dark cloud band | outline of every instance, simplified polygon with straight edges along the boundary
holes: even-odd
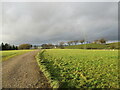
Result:
[[[28,43],[36,44],[43,43],[52,43],[60,41],[77,40],[79,40],[85,38],[88,40],[94,40],[100,38],[105,38],[109,40],[117,40],[118,36],[118,30],[117,26],[118,18],[118,6],[117,2],[115,3],[111,2],[97,3],[94,2],[90,3],[80,3],[82,2],[76,3],[66,3],[68,2],[60,3],[41,3],[43,2],[35,3],[34,2],[28,3],[23,2],[15,3],[9,3],[5,2],[7,3],[3,3],[3,41],[15,44]]]

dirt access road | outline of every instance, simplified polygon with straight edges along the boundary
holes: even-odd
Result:
[[[50,86],[47,80],[43,74],[40,70],[35,59],[35,55],[40,51],[37,50],[35,51],[28,52],[22,55],[16,56],[10,59],[3,62],[2,65],[2,87],[5,88],[50,88]]]

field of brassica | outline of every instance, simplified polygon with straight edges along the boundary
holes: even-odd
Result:
[[[118,50],[113,51],[107,50],[89,50],[71,49],[51,49],[47,50],[42,50],[37,56],[37,60],[40,67],[40,68],[48,79],[51,84],[52,87],[61,88],[117,88],[119,87],[118,82]]]
[[[30,50],[9,50],[7,51],[0,51],[0,62],[2,60],[3,61],[15,56],[18,55],[25,53],[29,51],[32,51]]]

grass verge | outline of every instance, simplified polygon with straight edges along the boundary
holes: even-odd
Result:
[[[34,50],[10,50],[8,51],[0,51],[0,62],[3,61],[4,61],[15,56],[21,55],[27,52],[32,51]]]
[[[36,57],[37,62],[40,68],[40,69],[48,80],[48,82],[49,82],[51,87],[54,88],[59,88],[59,81],[55,80],[53,80],[50,73],[47,69],[45,65],[42,63],[41,58],[44,58],[43,53],[46,51],[44,50],[43,50],[37,54]]]

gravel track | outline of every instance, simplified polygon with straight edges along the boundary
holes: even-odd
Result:
[[[46,78],[40,70],[35,59],[35,55],[40,51],[38,50],[34,51],[28,52],[22,55],[16,56],[10,59],[3,62],[2,65],[2,87],[5,88],[50,88],[50,84],[49,84],[47,79]]]

